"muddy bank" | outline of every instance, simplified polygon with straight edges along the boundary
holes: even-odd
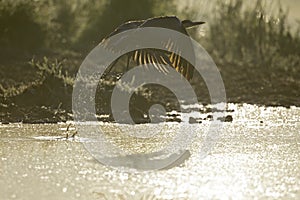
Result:
[[[32,75],[28,74],[22,78],[27,81],[27,88],[15,95],[4,97],[0,97],[1,102],[0,107],[0,122],[7,122],[42,123],[52,123],[72,120],[72,85],[65,83],[63,79],[50,74],[46,75],[39,81],[34,81],[30,80]],[[272,106],[279,106],[290,107],[291,105],[300,106],[300,79],[297,74],[292,75],[279,71],[274,71],[270,73],[259,68],[253,68],[228,64],[225,65],[217,64],[223,79],[226,91],[227,98],[227,102],[238,103],[245,103]],[[132,96],[130,103],[130,114],[136,122],[149,122],[148,110],[154,104],[161,104],[169,112],[173,110],[180,111],[179,104],[174,94],[166,88],[160,87],[156,85],[148,85]],[[96,95],[96,109],[99,121],[113,121],[110,106],[110,99],[115,83],[121,74],[114,74],[108,79],[106,76],[106,81],[100,81]],[[204,105],[210,104],[210,97],[205,83],[199,74],[195,74],[190,83],[193,87],[200,103]],[[177,121],[177,116],[170,117],[174,120]],[[205,112],[204,108],[201,112]]]

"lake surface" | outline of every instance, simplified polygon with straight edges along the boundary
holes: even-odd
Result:
[[[204,131],[209,125],[209,121],[188,125],[185,130],[196,135],[194,141],[189,147],[190,157],[186,157],[182,164],[166,170],[146,171],[132,173],[110,168],[101,164],[90,155],[83,144],[87,139],[78,135],[73,138],[65,139],[67,124],[0,124],[0,199],[202,199],[300,199],[300,108],[294,107],[289,108],[277,107],[262,107],[246,104],[241,105],[229,104],[230,109],[235,110],[229,114],[233,117],[233,122],[225,122],[218,141],[208,156],[202,159],[198,155],[199,149],[204,138]],[[150,131],[160,124],[145,124],[139,126],[139,130]],[[108,123],[102,123],[103,128],[112,134],[115,130],[115,125]],[[122,145],[129,150],[139,148],[127,140]],[[179,123],[169,122],[168,129],[176,128]],[[70,136],[75,132],[72,128],[68,132]],[[156,141],[163,145],[165,140]]]

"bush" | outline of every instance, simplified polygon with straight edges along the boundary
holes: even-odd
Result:
[[[91,12],[85,29],[81,34],[77,42],[77,47],[84,48],[89,50],[97,44],[106,36],[110,33],[117,27],[121,24],[127,21],[132,20],[139,20],[146,19],[152,17],[157,13],[159,13],[160,8],[163,8],[164,4],[171,1],[167,1],[163,3],[157,1],[149,0],[129,0],[125,1],[121,0],[107,0],[104,5],[100,5],[103,7],[101,9],[99,8]]]
[[[209,38],[209,48],[213,55],[221,62],[233,63],[241,65],[241,63],[250,66],[263,67],[266,69],[272,67],[277,66],[278,57],[284,58],[288,55],[295,55],[299,61],[300,49],[300,41],[299,34],[292,34],[287,24],[287,13],[283,11],[281,7],[279,9],[276,17],[267,15],[266,12],[266,8],[262,6],[262,2],[257,0],[254,7],[248,7],[244,12],[245,3],[241,0],[231,1],[228,4],[220,0],[216,7],[216,17],[210,25]],[[274,61],[276,58],[276,64]]]
[[[27,51],[31,52],[43,46],[45,38],[45,33],[42,28],[40,24],[35,21],[34,9],[33,5],[27,2],[21,2],[5,1],[0,4],[0,44],[2,49],[12,49],[15,51]]]

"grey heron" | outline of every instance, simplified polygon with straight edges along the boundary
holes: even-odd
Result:
[[[180,73],[188,80],[192,79],[194,68],[191,64],[181,57],[179,51],[178,53],[170,52],[165,51],[156,49],[139,49],[127,54],[127,71],[130,61],[134,61],[138,65],[150,63],[155,65],[158,70],[163,71],[168,71],[161,65],[168,65],[174,68]],[[181,21],[175,16],[164,16],[162,17],[157,17],[151,18],[144,20],[134,21],[130,21],[123,24],[116,28],[113,32],[103,39],[101,43],[106,42],[112,36],[125,31],[132,29],[136,29],[146,27],[156,27],[165,28],[177,31],[188,36],[189,35],[186,29],[194,27],[206,23],[201,21],[194,22],[190,20],[185,20]],[[109,72],[116,63],[119,60],[117,59],[109,66]],[[173,46],[172,40],[170,45]],[[191,44],[188,45],[192,48]]]

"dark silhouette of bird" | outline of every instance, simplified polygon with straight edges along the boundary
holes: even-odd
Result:
[[[153,64],[157,69],[163,72],[167,72],[168,71],[165,67],[166,64],[174,68],[180,73],[189,81],[193,76],[194,67],[187,61],[180,56],[180,52],[170,52],[162,50],[156,49],[140,49],[129,53],[127,53],[127,71],[131,61],[133,61],[138,65],[146,65],[149,63]],[[113,32],[103,39],[101,43],[106,42],[112,36],[125,31],[132,29],[136,29],[146,27],[154,27],[165,28],[180,32],[188,36],[189,36],[187,29],[206,23],[201,21],[194,22],[190,20],[185,20],[181,21],[175,16],[164,16],[160,17],[151,18],[144,20],[134,21],[130,21],[123,24],[116,28]],[[165,41],[169,47],[174,47],[175,41]],[[117,58],[110,66],[108,72],[112,69],[118,60]],[[192,49],[192,44],[189,44],[191,47]]]

